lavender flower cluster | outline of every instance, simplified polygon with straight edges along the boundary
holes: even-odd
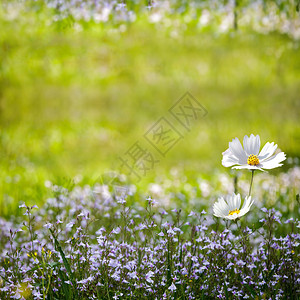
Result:
[[[197,299],[297,299],[300,294],[300,265],[299,254],[300,236],[299,232],[300,222],[297,218],[284,219],[279,211],[264,208],[258,209],[251,221],[245,217],[235,222],[212,217],[212,211],[185,212],[178,209],[164,208],[150,196],[142,206],[132,202],[131,196],[121,197],[108,192],[104,186],[90,187],[76,187],[71,190],[52,185],[54,196],[48,200],[43,207],[20,205],[21,216],[12,216],[9,221],[0,218],[0,299]]]
[[[132,23],[139,19],[143,19],[150,23],[156,23],[160,30],[164,27],[167,31],[171,26],[173,38],[177,37],[180,32],[184,33],[189,26],[196,26],[199,30],[212,27],[215,32],[222,33],[230,31],[237,23],[240,28],[250,28],[256,32],[267,33],[275,31],[282,33],[287,34],[293,38],[300,39],[299,5],[294,1],[267,1],[263,0],[247,1],[243,3],[234,0],[224,1],[217,0],[203,1],[182,1],[174,0],[158,1],[150,0],[146,1],[136,0],[127,1],[109,0],[92,0],[88,1],[78,0],[53,0],[27,1],[8,1],[5,6],[6,11],[5,15],[7,19],[12,20],[21,16],[25,5],[32,3],[40,3],[54,11],[53,22],[64,20],[69,18],[74,21],[77,29],[82,29],[79,22],[111,23],[115,25],[121,22],[127,22]],[[126,26],[120,26],[121,31],[126,30]]]

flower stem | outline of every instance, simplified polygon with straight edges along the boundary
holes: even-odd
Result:
[[[248,197],[250,197],[251,193],[252,186],[253,182],[254,172],[256,170],[251,170],[252,172],[251,181],[249,190],[249,194]]]

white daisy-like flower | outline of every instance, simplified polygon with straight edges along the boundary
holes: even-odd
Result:
[[[214,216],[223,218],[231,220],[234,220],[246,214],[250,209],[254,201],[255,200],[251,200],[251,196],[245,198],[242,208],[241,205],[241,199],[240,194],[234,194],[231,196],[227,196],[225,201],[223,197],[218,198],[218,201],[214,204],[213,208]]]
[[[235,169],[246,169],[255,170],[272,169],[283,165],[279,164],[287,158],[284,152],[280,152],[275,155],[273,155],[277,148],[277,144],[267,142],[260,152],[260,139],[259,135],[254,136],[252,133],[249,138],[246,134],[243,140],[243,148],[238,138],[233,139],[232,142],[229,142],[229,148],[223,153],[222,165],[226,167],[231,167]]]

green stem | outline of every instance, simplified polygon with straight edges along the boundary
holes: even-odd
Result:
[[[252,172],[251,181],[249,190],[249,194],[248,197],[250,197],[251,193],[252,186],[253,182],[254,172],[256,170],[251,170]]]

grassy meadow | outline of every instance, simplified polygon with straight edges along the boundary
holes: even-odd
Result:
[[[215,32],[213,26],[200,29],[192,21],[185,23],[184,15],[168,16],[164,22],[172,24],[150,23],[142,13],[134,23],[126,22],[99,23],[80,21],[75,23],[71,18],[50,23],[54,13],[40,4],[24,4],[25,8],[17,8],[14,16],[11,8],[6,8],[3,2],[0,17],[1,32],[0,37],[0,104],[1,178],[0,185],[2,214],[8,212],[7,207],[24,200],[35,202],[44,197],[45,190],[44,181],[49,180],[55,183],[81,175],[84,183],[96,182],[103,172],[116,168],[115,161],[161,117],[168,113],[168,109],[188,91],[208,110],[207,116],[194,125],[190,132],[182,130],[184,141],[177,144],[142,181],[143,187],[154,180],[157,174],[168,173],[171,167],[180,168],[196,174],[203,172],[209,174],[220,168],[221,153],[227,148],[230,139],[252,133],[259,134],[264,142],[274,141],[291,157],[298,157],[300,144],[299,112],[300,76],[299,41],[279,33],[261,34],[248,28],[237,31],[231,29],[226,33]]]
[[[161,1],[41,1],[3,1],[0,5],[0,223],[0,299],[185,299],[297,299],[300,294],[299,232],[300,136],[300,42],[299,1]],[[262,146],[267,142],[274,142],[288,156],[280,168],[255,173],[251,196],[256,199],[250,212],[240,219],[232,221],[213,217],[213,205],[220,196],[240,192],[243,200],[249,193],[251,174],[248,170],[233,170],[222,166],[222,153],[236,136],[241,141],[252,133],[260,136]],[[157,163],[137,180],[119,161],[136,142],[155,155]],[[163,116],[182,138],[162,156],[144,137]],[[188,130],[169,112],[187,92],[208,112],[192,124]],[[115,175],[117,185],[125,187],[125,193],[114,190],[113,181]]]

